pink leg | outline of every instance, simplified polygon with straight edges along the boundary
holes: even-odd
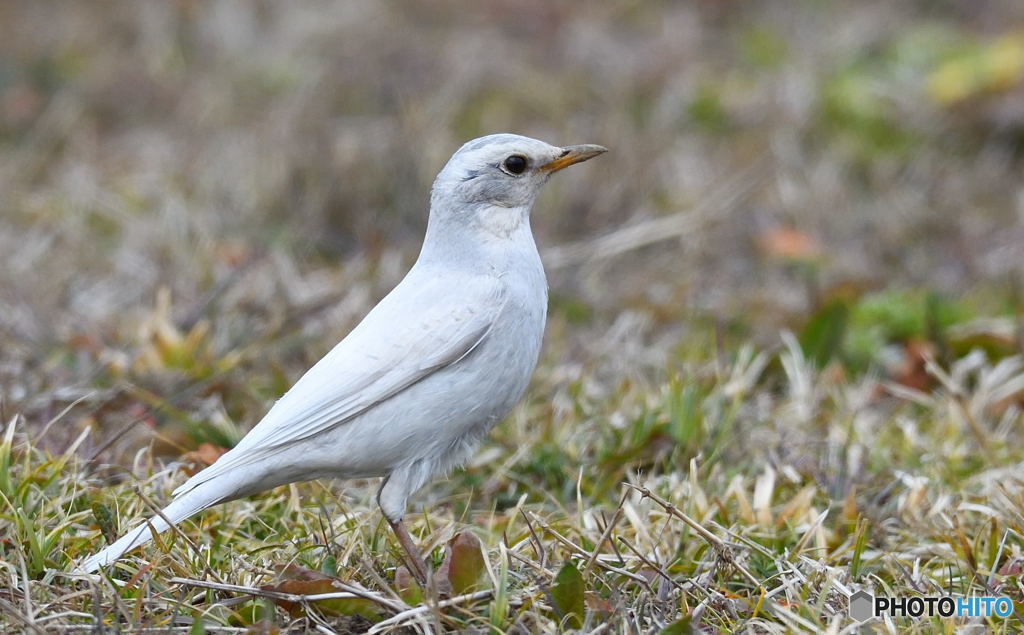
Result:
[[[393,522],[385,517],[407,555],[411,568],[411,572],[423,588],[426,588],[428,567],[402,521]]]

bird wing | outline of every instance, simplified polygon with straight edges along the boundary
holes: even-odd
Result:
[[[374,308],[350,334],[299,379],[237,446],[207,469],[197,474],[174,492],[180,494],[226,471],[258,460],[280,448],[349,421],[435,372],[459,361],[486,339],[505,301],[504,287],[498,278],[486,275],[454,281],[448,276],[415,276],[410,275]]]

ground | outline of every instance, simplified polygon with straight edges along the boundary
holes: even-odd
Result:
[[[61,6],[25,1],[0,5],[0,572],[0,619],[5,630],[178,629],[191,632],[421,630],[658,632],[1015,632],[1021,630],[1024,515],[1024,180],[1024,10],[1013,0],[959,3],[725,1],[572,3],[293,3],[180,1]],[[466,467],[420,491],[409,510],[411,532],[440,572],[425,592],[411,585],[396,542],[374,504],[376,481],[300,483],[209,510],[116,564],[101,580],[74,579],[70,567],[164,503],[174,487],[238,440],[296,378],[334,344],[399,280],[418,253],[432,178],[461,141],[504,130],[559,143],[600,143],[612,152],[553,179],[535,208],[533,224],[548,273],[551,299],[542,359],[526,397]],[[848,598],[858,590],[889,597],[1009,597],[1011,617],[888,617],[860,625],[848,616]]]

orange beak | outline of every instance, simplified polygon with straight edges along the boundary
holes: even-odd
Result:
[[[567,167],[587,160],[608,151],[607,148],[599,145],[589,144],[565,146],[561,155],[552,161],[539,167],[539,171],[552,173]]]

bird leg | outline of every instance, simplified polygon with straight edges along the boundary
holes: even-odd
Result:
[[[428,578],[428,568],[426,563],[412,539],[405,526],[402,520],[392,521],[384,515],[407,555],[411,568],[411,572],[420,584],[425,590]]]

